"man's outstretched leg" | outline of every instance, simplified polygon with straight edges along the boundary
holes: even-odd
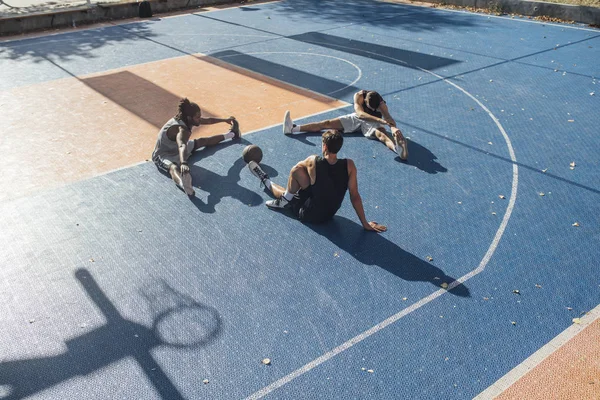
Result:
[[[213,146],[227,139],[237,140],[241,138],[241,134],[237,120],[233,120],[231,126],[230,131],[224,134],[216,135],[202,138],[194,139],[194,145],[193,152],[203,147]]]
[[[285,208],[289,206],[294,197],[301,189],[305,189],[310,186],[310,179],[306,167],[299,164],[295,165],[291,170],[288,179],[287,187],[285,188],[272,182],[269,177],[256,162],[252,161],[248,164],[248,166],[251,172],[260,179],[262,184],[268,189],[270,190],[276,199],[265,202],[269,208]]]
[[[390,139],[386,131],[381,128],[377,129],[374,134],[378,140],[385,144],[388,148],[398,154],[402,160],[406,160],[408,158],[408,154],[407,143],[400,130],[394,127],[391,127],[392,135],[394,140]]]
[[[283,132],[285,135],[289,135],[308,132],[318,132],[329,129],[334,129],[340,131],[344,130],[343,126],[340,120],[336,118],[297,126],[293,122],[290,115],[290,111],[286,111],[285,116],[284,114]]]

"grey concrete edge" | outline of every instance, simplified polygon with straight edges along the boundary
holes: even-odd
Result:
[[[547,17],[556,18],[565,21],[569,21],[597,26],[600,25],[600,7],[579,6],[575,5],[523,0],[424,0],[428,2],[444,5],[453,5],[463,7],[471,7],[483,9],[502,14],[514,14],[533,17]]]
[[[74,27],[111,20],[128,19],[139,17],[139,2],[134,1],[130,2],[112,3],[101,4],[101,3],[54,10],[50,11],[19,15],[0,17],[0,36],[14,35],[37,31],[41,31],[65,27]],[[157,14],[221,4],[233,4],[233,0],[149,0],[153,14]]]

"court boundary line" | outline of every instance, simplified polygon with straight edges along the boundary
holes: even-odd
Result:
[[[549,357],[565,345],[572,339],[589,326],[600,318],[600,304],[580,319],[580,324],[572,324],[553,339],[530,356],[474,398],[472,400],[479,400],[494,399],[531,371]]]
[[[434,300],[483,271],[493,255],[503,235],[515,205],[518,185],[518,166],[511,140],[497,117],[478,99],[470,93],[455,83],[433,72],[417,66],[412,66],[423,72],[434,76],[459,90],[476,103],[487,113],[501,133],[506,143],[512,163],[512,178],[511,193],[506,211],[489,247],[479,264],[475,269],[450,283],[446,289],[439,289],[415,303],[391,316],[318,357],[248,396],[245,400],[257,400],[267,395],[346,350],[359,343],[409,314]],[[362,50],[365,54],[372,54],[387,58],[408,66],[407,62],[384,55]],[[339,49],[343,49],[348,47],[336,45]],[[309,42],[319,46],[320,42]]]

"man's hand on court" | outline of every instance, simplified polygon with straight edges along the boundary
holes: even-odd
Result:
[[[387,227],[383,225],[381,225],[373,221],[369,222],[368,221],[368,225],[364,226],[364,229],[369,231],[373,231],[378,233],[385,232],[387,229]]]
[[[232,124],[234,120],[235,120],[237,119],[233,116],[230,116],[230,117],[226,119],[226,122],[230,124]]]
[[[182,174],[187,173],[189,173],[190,170],[188,165],[184,163],[182,163],[180,167],[180,170]]]

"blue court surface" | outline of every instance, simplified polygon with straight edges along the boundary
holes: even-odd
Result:
[[[283,136],[281,125],[269,126],[196,153],[190,162],[197,195],[190,200],[148,161],[85,179],[0,201],[1,282],[0,399],[245,399],[472,399],[572,324],[572,319],[600,305],[600,139],[600,31],[583,26],[552,24],[381,2],[300,0],[257,4],[0,43],[0,90],[6,92],[46,82],[200,53],[250,71],[351,104],[354,92],[364,88],[380,92],[403,133],[409,138],[409,160],[405,163],[380,143],[348,134],[339,156],[354,159],[367,218],[389,226],[385,234],[364,232],[348,199],[330,224],[306,225],[263,206],[270,197],[240,158],[242,148],[252,142],[264,149],[263,168],[278,184],[284,184],[291,166],[321,149],[319,135]],[[289,107],[298,124],[351,113],[352,105],[309,116],[294,114],[294,104]],[[240,101],[258,107],[240,87]],[[25,140],[35,143],[35,132],[28,132]],[[208,106],[214,99],[191,99]],[[1,153],[12,151],[0,141]]]

